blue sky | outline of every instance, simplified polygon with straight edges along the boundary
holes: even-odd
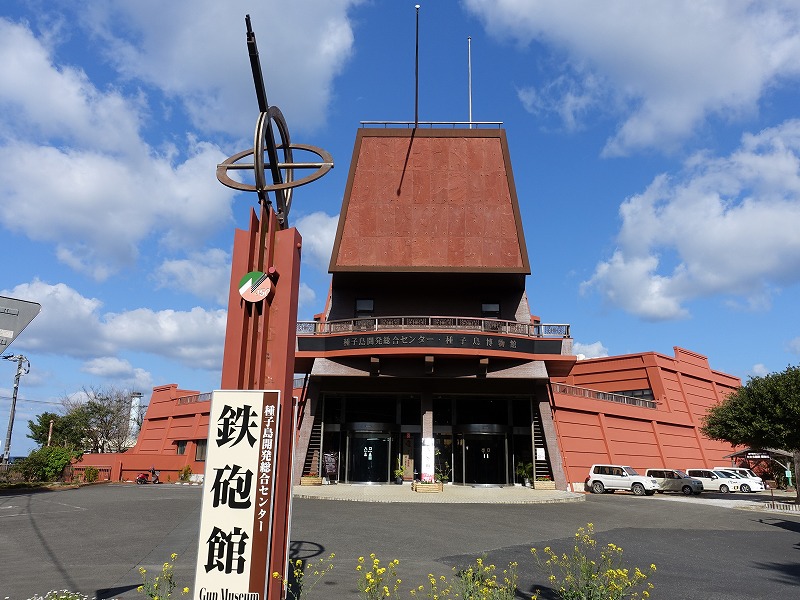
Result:
[[[415,3],[392,0],[98,2],[32,1],[0,4],[0,235],[3,243],[0,295],[38,301],[43,311],[8,350],[28,357],[32,371],[21,380],[11,454],[28,453],[27,421],[87,386],[108,386],[145,392],[167,382],[206,392],[218,388],[233,228],[244,227],[255,198],[224,188],[215,178],[215,164],[251,144],[257,109],[245,44],[244,14],[250,13],[257,36],[269,101],[283,109],[294,141],[323,147],[334,156],[335,170],[295,194],[290,219],[304,238],[300,319],[322,311],[329,283],[327,267],[355,137],[360,120],[414,120]],[[469,116],[467,37],[472,39],[472,116],[474,121],[503,121],[507,134],[532,270],[526,286],[532,311],[547,323],[571,323],[576,352],[593,357],[654,350],[671,356],[675,345],[709,356],[711,367],[744,378],[797,365],[800,352],[800,114],[800,6],[796,1],[703,3],[619,1],[439,0],[420,2],[419,120],[464,122]],[[0,361],[0,427],[7,424],[15,364]]]

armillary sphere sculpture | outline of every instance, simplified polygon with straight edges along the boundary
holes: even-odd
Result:
[[[334,166],[332,157],[327,151],[311,145],[291,143],[287,124],[279,108],[268,105],[255,36],[251,26],[250,16],[246,14],[247,43],[260,114],[256,123],[253,148],[235,154],[218,165],[216,171],[217,179],[225,186],[242,191],[256,192],[262,206],[270,206],[270,201],[267,192],[274,192],[276,199],[276,213],[280,229],[288,228],[288,215],[291,207],[293,188],[315,181],[325,175]],[[235,181],[228,174],[228,170],[253,170],[255,185]],[[320,162],[294,162],[293,150],[310,152],[321,158]],[[294,169],[317,169],[312,173],[299,179],[294,179]],[[281,141],[277,146],[272,127],[274,121]],[[239,161],[253,155],[253,163]],[[267,183],[267,169],[270,174],[271,183]],[[283,160],[279,161],[279,150]]]

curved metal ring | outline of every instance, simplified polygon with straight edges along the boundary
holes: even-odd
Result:
[[[307,184],[325,175],[333,166],[333,160],[330,154],[323,149],[308,145],[291,143],[288,127],[280,109],[274,105],[264,113],[260,113],[256,124],[253,149],[240,152],[230,157],[217,166],[217,179],[224,185],[237,190],[257,192],[261,200],[266,201],[266,192],[271,191],[276,195],[278,221],[284,224],[290,210],[294,187]],[[228,169],[246,169],[251,167],[254,171],[255,185],[242,184],[233,180],[227,174]],[[315,154],[322,159],[322,163],[294,163],[293,154],[294,149],[307,151]],[[294,179],[294,168],[318,168],[315,172],[296,181]],[[252,165],[244,164],[237,164],[240,159],[252,154],[254,157]],[[280,144],[276,145],[271,126],[273,121],[276,125],[280,139]],[[272,175],[272,184],[267,184],[266,173],[268,167]],[[277,151],[281,151],[283,155],[283,162],[279,162]],[[263,159],[266,152],[268,163]]]

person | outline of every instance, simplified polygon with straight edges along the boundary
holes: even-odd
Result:
[[[154,483],[158,482],[157,481],[156,475],[156,471],[153,464],[150,470],[151,481]]]

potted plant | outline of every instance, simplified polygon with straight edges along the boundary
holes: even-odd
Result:
[[[521,479],[524,486],[528,487],[533,476],[533,466],[532,462],[528,462],[518,461],[516,468],[516,475]]]
[[[405,473],[405,469],[403,465],[401,456],[397,456],[396,467],[393,472],[395,479],[395,484],[401,485],[403,482],[403,478]]]
[[[322,485],[322,478],[320,477],[318,472],[308,472],[310,473],[301,476],[301,480],[300,482],[302,486],[317,485]]]
[[[537,476],[534,485],[534,489],[542,489],[555,490],[555,483],[550,476]]]

